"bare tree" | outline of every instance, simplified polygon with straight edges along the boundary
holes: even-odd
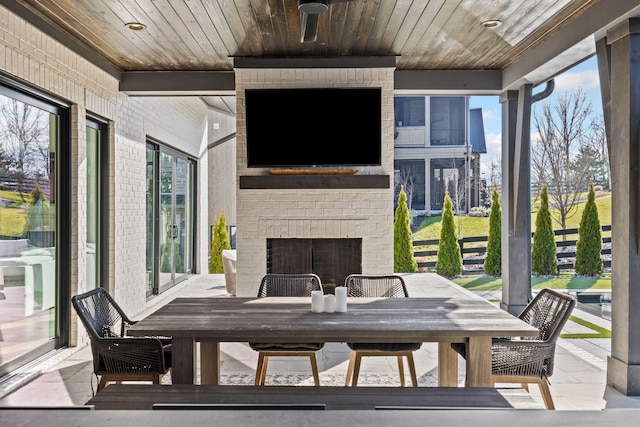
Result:
[[[492,189],[501,183],[502,163],[501,158],[493,158],[490,163],[489,167],[490,171],[490,183]]]
[[[403,165],[399,170],[399,174],[395,182],[396,188],[395,195],[399,194],[400,188],[404,188],[405,193],[407,197],[408,208],[411,215],[412,209],[412,205],[414,194],[418,180],[418,170],[415,166],[411,165]]]
[[[592,120],[590,127],[590,143],[598,154],[596,168],[592,179],[595,181],[603,181],[607,182],[607,188],[611,189],[609,153],[603,117],[599,116]]]
[[[539,111],[534,111],[534,122],[539,134],[539,139],[532,144],[532,164],[539,184],[546,184],[548,189],[554,214],[553,219],[565,230],[567,220],[576,213],[575,205],[579,202],[581,194],[585,189],[589,179],[589,170],[593,165],[589,160],[587,144],[591,137],[592,106],[581,89],[573,92],[561,94],[555,103],[544,103]]]
[[[0,137],[2,141],[3,156],[5,160],[3,165],[8,175],[16,179],[19,191],[23,188],[24,181],[30,178],[35,179],[42,178],[37,175],[43,170],[48,170],[47,164],[49,148],[48,133],[48,119],[44,111],[30,105],[10,99],[4,101],[0,106]]]

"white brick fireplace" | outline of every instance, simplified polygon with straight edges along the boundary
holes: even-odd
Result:
[[[267,238],[353,238],[362,239],[362,272],[370,274],[393,273],[393,131],[394,125],[393,98],[394,67],[363,68],[239,68],[237,64],[235,70],[237,105],[237,233],[236,237],[237,257],[237,296],[255,296],[262,276],[267,272]],[[270,189],[241,184],[242,177],[266,176],[266,170],[258,168],[247,168],[244,99],[244,89],[281,88],[319,88],[324,87],[380,87],[382,91],[382,166],[359,167],[354,179],[365,174],[376,180],[379,184],[357,188],[307,188],[303,185],[296,188]],[[388,184],[380,185],[378,178],[388,179]]]

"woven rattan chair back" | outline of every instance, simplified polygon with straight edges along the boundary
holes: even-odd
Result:
[[[311,296],[311,292],[317,290],[322,290],[321,280],[316,274],[310,273],[305,274],[267,274],[262,279],[258,293],[258,297],[290,296],[301,297]]]
[[[249,346],[254,350],[259,352],[258,362],[256,370],[255,385],[265,385],[269,357],[275,356],[295,356],[308,357],[310,361],[315,385],[320,386],[319,375],[316,357],[316,352],[324,348],[324,343],[267,343],[249,342]],[[264,276],[261,282],[258,293],[258,298],[273,297],[310,297],[312,291],[323,290],[320,278],[314,273],[297,274],[275,274],[271,273]]]
[[[527,306],[518,317],[524,321],[536,327],[540,332],[537,337],[527,337],[531,339],[547,341],[557,340],[572,310],[576,303],[575,299],[569,295],[549,289],[542,289]]]
[[[93,339],[112,337],[121,337],[126,335],[126,330],[134,323],[126,315],[108,292],[103,288],[98,288],[72,298],[72,303],[83,324]]]
[[[539,386],[546,409],[555,409],[549,386],[548,378],[553,375],[556,343],[564,326],[569,319],[576,302],[572,296],[550,289],[542,289],[527,306],[518,317],[537,328],[540,332],[537,337],[523,337],[516,339],[497,338],[493,340],[492,349],[492,373],[494,383],[520,383],[524,386],[529,383],[534,383]]]
[[[345,280],[345,286],[347,286],[347,295],[350,297],[386,297],[401,298],[408,297],[407,289],[404,281],[402,277],[397,275],[373,275],[351,274]]]
[[[72,297],[72,304],[90,337],[93,359],[94,375],[101,376],[98,391],[105,387],[108,382],[133,381],[151,381],[159,384],[161,377],[169,371],[171,365],[170,360],[170,351],[158,337],[126,337],[126,330],[136,322],[129,319],[120,307],[106,290],[101,287]]]
[[[387,357],[392,356],[397,358],[401,386],[405,385],[403,357],[407,359],[413,386],[418,385],[413,353],[421,347],[422,343],[346,343],[352,349],[345,382],[346,386],[357,386],[361,361],[362,357],[375,356]],[[401,276],[392,274],[386,275],[374,275],[352,274],[345,279],[348,297],[407,298],[409,295],[404,280]]]

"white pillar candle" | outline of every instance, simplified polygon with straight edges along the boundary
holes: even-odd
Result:
[[[312,299],[311,302],[311,311],[317,313],[321,313],[323,310],[324,303],[323,298],[323,291],[318,290],[316,291],[312,291],[311,294]]]
[[[335,289],[336,309],[335,307],[336,312],[347,312],[347,286],[337,286]]]
[[[335,296],[332,294],[327,294],[329,295],[324,295],[324,312],[331,313],[335,312]]]

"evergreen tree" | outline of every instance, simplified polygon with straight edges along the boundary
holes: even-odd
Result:
[[[209,273],[214,274],[219,274],[224,273],[222,257],[222,251],[226,249],[231,249],[228,233],[226,227],[226,218],[223,210],[220,217],[221,218],[215,218],[214,223],[212,241],[209,259]]]
[[[399,193],[397,208],[395,212],[394,231],[394,272],[418,272],[418,266],[413,254],[412,233],[410,227],[410,222],[407,201],[407,197],[402,186]]]
[[[602,245],[601,226],[595,201],[595,193],[593,183],[589,182],[589,188],[588,199],[583,211],[578,233],[578,240],[576,250],[576,256],[574,268],[576,273],[580,275],[593,276],[597,276],[602,273],[603,267],[601,256]]]
[[[441,234],[439,243],[438,256],[436,264],[436,272],[441,275],[447,277],[454,277],[462,274],[462,258],[452,210],[453,204],[448,192],[445,193],[444,206],[441,223]]]
[[[536,229],[533,237],[532,254],[532,273],[538,275],[556,275],[558,271],[555,238],[550,215],[548,203],[548,194],[546,186],[543,186],[540,196],[541,205],[536,217]]]
[[[486,255],[484,263],[484,270],[486,275],[495,276],[501,276],[501,207],[500,196],[496,188],[494,187],[492,194],[491,210],[489,220],[489,232]]]

